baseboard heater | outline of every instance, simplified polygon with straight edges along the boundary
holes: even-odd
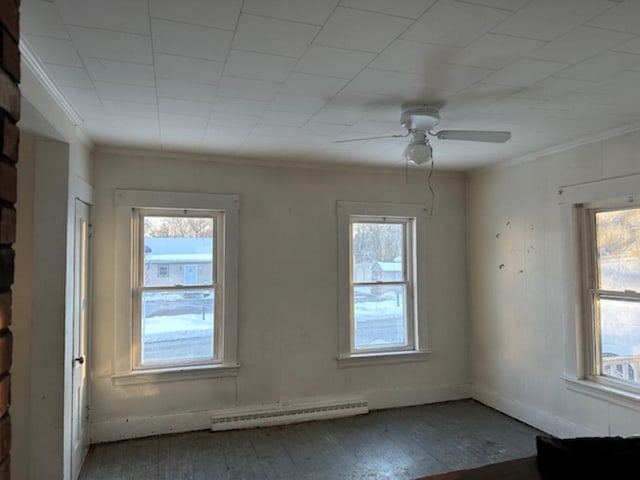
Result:
[[[211,417],[211,431],[217,431],[241,429],[298,423],[315,420],[324,420],[365,414],[369,412],[368,403],[362,398],[340,399],[333,399],[324,400],[279,402],[272,404],[261,406],[231,408],[219,411]]]

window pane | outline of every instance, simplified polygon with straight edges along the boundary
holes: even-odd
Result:
[[[601,331],[602,374],[608,376],[640,383],[640,303],[620,300],[606,299],[600,299],[599,308]]]
[[[212,284],[213,258],[214,219],[210,217],[162,216],[144,216],[144,271],[143,286],[207,285]]]
[[[404,252],[405,248],[404,229],[404,223],[369,223],[353,222],[352,227],[352,260],[353,270],[352,274],[354,282],[391,281],[401,281],[405,280],[404,271]]]
[[[369,286],[358,286],[353,288],[354,306],[354,332],[356,349],[381,349],[407,345],[405,300],[406,296],[404,285],[371,285]]]
[[[599,288],[607,290],[616,290],[620,291],[629,290],[640,291],[640,208],[602,212],[596,212],[596,226]]]
[[[204,361],[213,359],[213,315],[215,298],[214,289],[190,289],[177,291],[173,290],[146,292],[142,292],[141,353],[141,361],[142,365],[162,363],[174,363],[186,361]]]

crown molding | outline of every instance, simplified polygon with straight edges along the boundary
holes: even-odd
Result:
[[[468,172],[468,177],[473,177],[485,174],[537,160],[544,157],[582,146],[602,141],[635,132],[640,131],[640,121],[632,124],[617,127],[595,134],[590,134],[568,142],[547,148],[528,154],[508,159],[492,164],[483,166],[473,169]]]
[[[79,127],[83,124],[83,119],[68,100],[61,90],[53,80],[43,63],[23,35],[20,35],[19,47],[23,63],[30,71],[49,95],[62,110],[74,127]]]

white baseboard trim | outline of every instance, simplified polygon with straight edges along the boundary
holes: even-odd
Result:
[[[94,421],[91,426],[91,443],[100,443],[165,434],[202,430],[208,429],[210,425],[210,418],[214,410],[208,411],[184,412],[168,414],[117,418],[101,421]]]
[[[558,437],[565,438],[587,436],[595,436],[595,433],[563,418],[552,415],[533,406],[514,399],[506,398],[494,390],[474,385],[472,389],[472,398],[503,413],[510,416],[547,433]]]
[[[217,428],[212,428],[214,418],[253,415],[255,418],[245,418],[232,428],[246,428],[342,417],[362,414],[372,410],[419,405],[471,398],[471,387],[468,383],[455,385],[419,386],[365,392],[359,395],[317,397],[277,402],[262,405],[246,406],[156,415],[115,418],[93,422],[91,426],[91,443],[100,443],[165,434],[204,430],[221,430],[228,429],[219,422]]]

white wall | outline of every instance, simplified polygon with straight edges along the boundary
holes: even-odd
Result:
[[[640,133],[630,133],[546,156],[523,164],[498,167],[472,173],[469,185],[470,287],[471,347],[473,396],[490,405],[556,435],[627,435],[640,433],[640,406],[632,408],[569,390],[562,376],[566,373],[567,340],[571,344],[571,336],[565,337],[565,325],[571,325],[570,315],[574,296],[567,283],[566,268],[572,260],[565,258],[564,243],[569,226],[558,200],[558,187],[619,176],[640,173]]]
[[[92,173],[92,164],[89,147],[82,135],[70,122],[30,70],[23,65],[21,89],[23,100],[29,104],[20,123],[21,132],[18,174],[16,265],[13,314],[14,346],[14,365],[12,369],[12,411],[14,440],[12,447],[12,479],[69,478],[70,405],[66,400],[70,393],[70,361],[68,347],[71,331],[72,270],[67,265],[72,265],[73,209],[75,195],[85,195]],[[38,123],[49,123],[49,131],[57,133],[55,139],[41,137],[39,131],[30,127]],[[37,113],[39,122],[31,122],[26,116]]]
[[[93,419],[95,430],[103,430],[106,424],[125,432],[128,421],[150,421],[161,416],[171,421],[158,424],[158,431],[209,427],[207,412],[239,405],[254,405],[318,396],[352,394],[365,396],[373,409],[465,397],[470,395],[466,294],[466,254],[465,179],[459,175],[434,175],[435,212],[428,222],[427,251],[429,284],[422,287],[428,307],[431,356],[427,361],[392,365],[338,368],[336,360],[338,346],[337,299],[337,200],[425,203],[429,200],[425,171],[410,176],[408,185],[403,170],[375,173],[365,170],[338,171],[211,162],[189,157],[174,158],[151,154],[105,152],[96,154],[94,228],[95,265],[92,377]],[[129,279],[115,277],[115,192],[117,188],[240,194],[239,326],[239,360],[241,365],[238,377],[138,385],[113,385],[115,301],[114,285]]]

